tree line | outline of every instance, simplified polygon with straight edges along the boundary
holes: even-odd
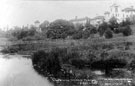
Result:
[[[97,26],[95,26],[93,25],[88,22],[87,21],[85,25],[79,23],[75,24],[69,21],[61,19],[58,19],[52,22],[45,21],[38,26],[40,27],[37,27],[33,25],[30,27],[14,27],[14,30],[10,30],[8,34],[11,33],[11,35],[15,38],[19,40],[21,39],[26,40],[38,40],[47,38],[52,39],[68,39],[66,38],[75,39],[86,39],[92,37],[96,34],[100,36],[99,37],[112,38],[114,34],[118,34],[121,33],[124,35],[122,36],[127,36],[132,35],[132,28],[131,30],[130,26],[132,23],[129,19],[125,19],[127,20],[120,22],[122,23],[118,23],[116,17],[115,19],[114,17],[110,19],[109,22],[102,21],[104,22]]]

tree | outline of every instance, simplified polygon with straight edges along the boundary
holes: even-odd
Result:
[[[100,26],[99,24],[98,31],[100,36],[104,36],[103,35],[108,28],[109,27],[107,23],[105,22],[103,22]]]
[[[114,30],[115,29],[119,27],[119,25],[116,18],[114,17],[112,17],[109,21],[109,26],[113,32]]]
[[[122,21],[120,24],[121,27],[124,27],[132,24],[132,23],[128,17],[127,19]]]
[[[60,38],[64,39],[68,36],[71,36],[74,32],[75,31],[73,23],[70,22],[65,20],[59,19],[57,20],[53,21],[55,22],[50,23],[49,30],[47,32],[47,36],[48,38],[57,39],[62,39]]]

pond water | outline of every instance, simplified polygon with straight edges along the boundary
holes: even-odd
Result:
[[[4,55],[0,54],[0,86],[53,86],[47,79],[37,74],[33,68],[32,67],[32,63],[31,59],[24,58],[23,59],[21,55]]]

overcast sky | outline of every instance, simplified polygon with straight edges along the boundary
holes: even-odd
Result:
[[[45,0],[0,0],[0,27],[4,27],[8,25],[9,27],[26,25],[29,24],[33,24],[35,20],[39,20],[41,22],[45,21],[43,20],[53,21],[57,19],[65,19],[69,20],[75,18],[75,16],[78,16],[78,18],[87,17],[85,16],[92,18],[96,16],[97,15],[103,15],[104,12],[108,10],[109,10],[109,6],[113,4],[113,3],[117,3],[118,4],[123,8],[127,7],[132,5],[133,6],[135,7],[135,0],[84,0],[86,1],[80,0],[68,0],[64,1],[60,0],[53,0],[49,1]]]

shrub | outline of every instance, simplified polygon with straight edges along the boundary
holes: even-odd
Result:
[[[72,38],[75,39],[81,39],[83,36],[83,32],[81,31],[77,31],[76,33],[72,35]]]
[[[132,23],[128,17],[126,20],[121,22],[120,25],[122,27],[124,27],[132,24]]]
[[[95,55],[91,53],[90,52],[87,56],[88,61],[90,65],[94,62],[99,60],[99,58]]]
[[[108,28],[109,27],[108,23],[104,22],[99,26],[98,31],[100,36],[103,36],[105,32]]]
[[[105,38],[107,38],[108,39],[113,37],[113,33],[110,29],[106,31],[105,32]]]
[[[125,26],[127,27],[124,27],[122,32],[124,36],[128,36],[132,34],[132,28],[131,30],[130,26]]]
[[[104,44],[102,47],[102,49],[112,50],[114,47],[114,45],[112,44]]]
[[[119,28],[115,28],[113,32],[116,34],[120,33],[121,32]]]
[[[131,74],[129,74],[126,70],[122,70],[121,69],[117,70],[114,70],[109,73],[109,76],[113,78],[131,78]]]
[[[130,70],[135,71],[135,60],[132,60],[130,64],[129,65]]]
[[[76,68],[81,69],[85,67],[85,63],[86,63],[84,60],[80,59],[71,59],[70,62],[70,64],[76,67]]]
[[[22,28],[20,29],[14,30],[12,33],[13,36],[19,40],[24,38],[28,36],[34,36],[36,32],[36,30],[31,28],[32,29]]]
[[[17,53],[19,49],[19,47],[15,46],[11,46],[7,47],[1,50],[2,53],[6,54],[10,53],[9,54],[13,53],[11,54],[16,53]]]
[[[105,57],[106,55],[104,56],[104,60],[103,58],[101,59],[96,60],[91,63],[91,69],[95,69],[93,70],[97,69],[100,70],[104,70],[106,75],[108,76],[113,69],[116,68],[122,68],[126,67],[128,63],[127,63],[126,59],[122,58],[124,59],[120,58],[116,57],[118,56],[111,56],[108,58],[109,57]],[[102,57],[103,57],[103,56],[102,55]]]

